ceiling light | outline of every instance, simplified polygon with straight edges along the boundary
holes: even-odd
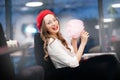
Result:
[[[112,7],[115,8],[120,8],[120,3],[116,4],[112,4]]]
[[[26,6],[31,7],[36,7],[44,5],[43,4],[43,2],[29,2],[25,4]]]
[[[115,20],[111,18],[107,18],[102,21],[107,22],[111,22]]]

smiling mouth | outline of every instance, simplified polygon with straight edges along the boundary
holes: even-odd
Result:
[[[58,29],[58,25],[57,27],[52,28],[53,30],[57,30]]]

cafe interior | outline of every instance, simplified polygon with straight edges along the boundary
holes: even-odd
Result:
[[[46,9],[48,9],[54,12],[57,16],[60,22],[60,31],[67,41],[71,41],[71,37],[68,34],[66,30],[66,25],[69,20],[76,19],[83,21],[85,29],[85,30],[89,32],[89,38],[83,53],[81,62],[80,66],[83,66],[82,71],[80,75],[82,80],[120,80],[120,26],[120,0],[0,0],[0,80],[76,80],[73,78],[64,78],[65,72],[61,70],[56,71],[56,69],[53,70],[55,70],[57,74],[62,75],[57,77],[53,76],[51,77],[53,78],[48,78],[46,72],[49,72],[54,68],[50,66],[52,62],[45,62],[43,58],[44,53],[43,48],[43,43],[40,37],[40,33],[38,29],[37,30],[37,25],[36,18],[40,11]],[[76,44],[80,45],[80,41],[78,38],[78,43]],[[46,70],[46,66],[50,68]],[[70,73],[74,76],[75,74]]]

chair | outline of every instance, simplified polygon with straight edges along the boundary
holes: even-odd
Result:
[[[37,64],[40,65],[44,68],[45,74],[45,80],[47,80],[48,78],[49,73],[53,70],[55,70],[55,68],[53,64],[49,58],[48,59],[46,62],[44,59],[44,55],[43,46],[43,42],[41,38],[40,39],[40,34],[38,33],[37,32],[34,36],[34,48],[36,60]],[[49,77],[49,80],[53,80],[51,79]]]
[[[55,68],[53,64],[49,58],[48,59],[46,62],[44,59],[44,55],[43,46],[43,42],[41,38],[40,39],[40,34],[38,33],[36,33],[34,37],[34,47],[35,53],[36,61],[38,65],[42,65],[46,71],[48,71],[52,69],[56,69]]]

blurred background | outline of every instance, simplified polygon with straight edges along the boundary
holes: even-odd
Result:
[[[58,17],[60,21],[61,25],[61,31],[65,38],[70,38],[66,35],[65,26],[66,22],[69,20],[74,18],[79,19],[83,21],[86,29],[90,34],[90,35],[87,46],[86,47],[84,53],[89,53],[87,54],[94,52],[92,53],[107,52],[116,52],[119,58],[120,50],[119,52],[120,44],[120,0],[0,0],[0,23],[2,24],[5,34],[6,39],[9,40],[15,40],[18,42],[19,46],[25,45],[25,44],[29,43],[30,45],[29,49],[28,49],[23,52],[19,51],[11,55],[11,58],[12,56],[16,67],[16,72],[20,70],[23,67],[27,67],[33,65],[37,64],[36,63],[34,59],[34,34],[38,32],[36,25],[36,17],[42,9],[49,9],[53,11]],[[26,58],[21,60],[21,56],[30,56]],[[36,4],[30,3],[33,5],[29,5],[30,2],[34,2]],[[21,65],[24,64],[26,65]]]

